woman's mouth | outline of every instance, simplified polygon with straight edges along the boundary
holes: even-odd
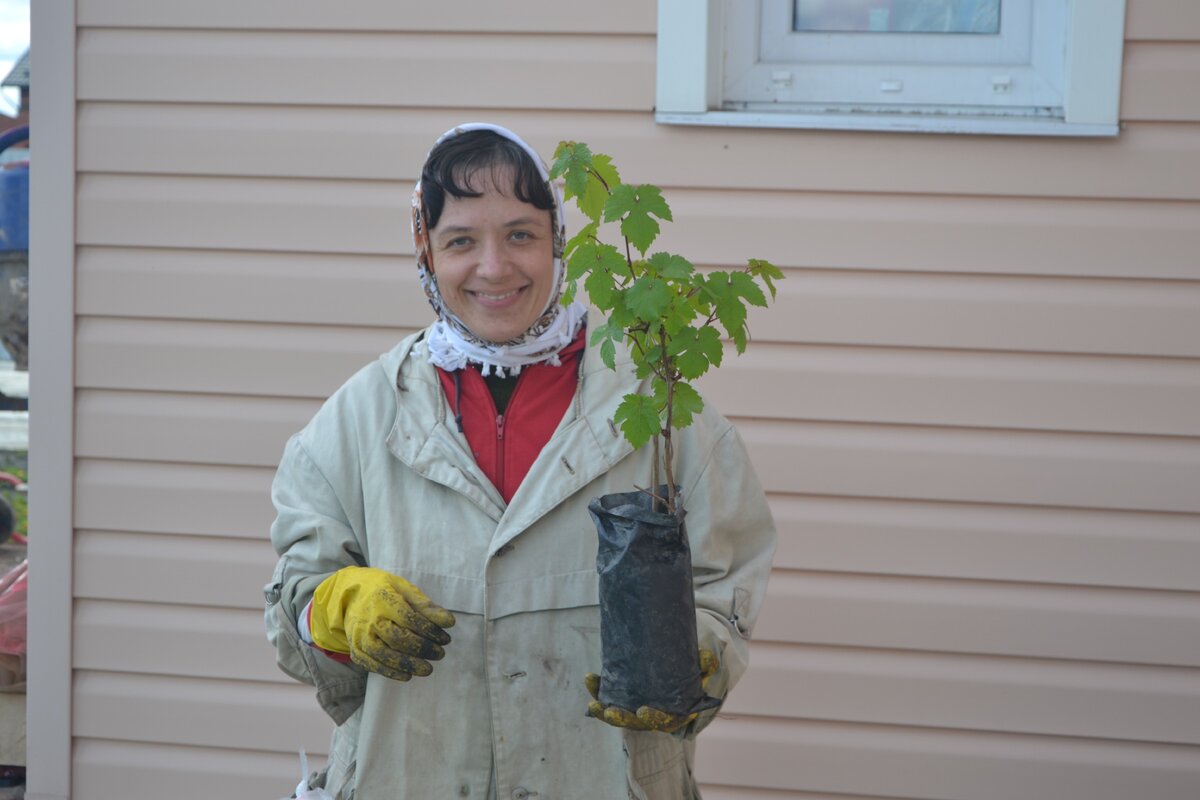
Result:
[[[491,293],[479,291],[470,291],[469,293],[477,299],[487,304],[491,304],[502,303],[514,297],[522,291],[525,287],[522,287],[501,293]]]

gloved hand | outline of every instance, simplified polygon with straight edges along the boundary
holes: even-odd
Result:
[[[400,577],[379,569],[366,567],[347,567],[337,571],[319,584],[313,596],[309,621],[311,634],[315,644],[325,650],[350,655],[352,662],[366,669],[400,681],[408,681],[412,675],[425,676],[432,672],[431,660],[440,660],[444,655],[443,646],[452,641],[444,629],[454,626],[455,620],[452,613],[436,605],[414,585]]]
[[[683,715],[677,715],[649,706],[643,706],[634,711],[614,706],[606,706],[600,700],[599,695],[601,683],[600,674],[588,673],[585,677],[585,685],[593,700],[588,704],[587,715],[601,720],[613,726],[627,729],[671,733],[680,729],[696,719],[698,713]],[[719,669],[720,663],[716,653],[706,649],[699,649],[699,658],[702,689],[706,688],[710,679]]]

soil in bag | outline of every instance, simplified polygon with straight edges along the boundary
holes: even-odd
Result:
[[[644,491],[604,495],[591,501],[589,509],[599,536],[597,563],[601,625],[602,661],[600,701],[633,711],[647,705],[679,716],[719,705],[719,700],[705,696],[701,686],[691,560],[683,518],[654,510],[655,499]],[[665,497],[665,485],[657,493]]]

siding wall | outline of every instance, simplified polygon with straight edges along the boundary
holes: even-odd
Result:
[[[483,118],[511,126],[548,156],[559,138],[579,138],[612,155],[627,176],[663,185],[676,215],[667,245],[717,267],[755,254],[787,269],[777,309],[754,320],[752,348],[706,384],[712,400],[738,422],[768,488],[782,541],[748,676],[699,746],[699,770],[709,799],[838,800],[1184,800],[1200,796],[1200,222],[1200,12],[1183,0],[1129,0],[1121,137],[1111,141],[681,128],[654,124],[655,13],[652,3],[460,0],[455,3],[78,0],[73,798],[276,797],[296,782],[298,748],[324,753],[329,730],[309,691],[278,672],[262,633],[260,589],[271,571],[269,483],[284,441],[348,375],[430,316],[415,279],[406,212],[411,182],[434,136],[456,122]]]

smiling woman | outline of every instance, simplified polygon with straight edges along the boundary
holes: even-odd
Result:
[[[690,743],[712,716],[677,715],[649,727],[631,714],[588,717],[588,676],[602,664],[596,535],[587,510],[590,498],[624,490],[650,473],[651,448],[632,449],[611,422],[623,395],[645,388],[626,356],[615,372],[585,342],[585,308],[578,300],[563,304],[565,235],[561,198],[539,156],[515,134],[495,125],[459,125],[436,140],[413,194],[412,225],[420,279],[437,319],[351,378],[287,444],[272,489],[277,516],[270,535],[281,559],[267,588],[267,632],[285,672],[316,687],[318,701],[336,723],[327,770],[318,780],[337,800],[403,797],[563,797],[579,795],[664,800],[695,796]],[[693,562],[706,583],[695,589],[695,622],[709,694],[721,700],[746,667],[746,632],[762,598],[775,536],[769,510],[740,440],[726,419],[708,409],[682,436],[679,481],[697,499],[688,516]]]

